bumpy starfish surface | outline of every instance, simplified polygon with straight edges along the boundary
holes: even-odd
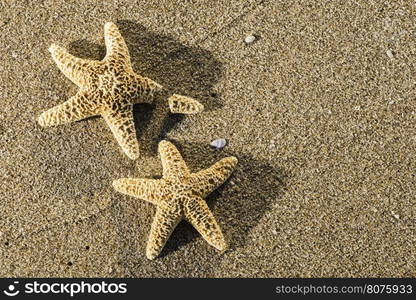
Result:
[[[119,192],[145,200],[157,206],[156,214],[152,225],[145,255],[151,260],[158,256],[177,224],[184,219],[192,224],[209,244],[221,251],[227,249],[227,244],[219,226],[203,198],[205,197],[219,186],[229,177],[237,163],[237,158],[233,157],[224,158],[209,168],[195,173],[191,173],[177,148],[171,143],[163,140],[159,145],[159,153],[162,161],[163,175],[162,179],[144,179],[122,178],[114,181],[113,186]]]
[[[129,158],[136,159],[139,155],[139,147],[135,130],[132,106],[136,103],[151,103],[154,91],[161,89],[161,85],[150,79],[137,74],[133,71],[127,46],[116,25],[112,23],[106,23],[104,27],[105,41],[107,52],[105,58],[100,61],[76,58],[54,43],[49,49],[55,62],[61,71],[73,82],[80,87],[78,93],[62,104],[54,107],[41,114],[38,121],[41,126],[52,126],[77,121],[91,116],[100,115],[105,119],[119,144]],[[175,107],[180,108],[171,112],[191,114],[201,111],[203,106],[195,100],[190,98],[180,96]]]

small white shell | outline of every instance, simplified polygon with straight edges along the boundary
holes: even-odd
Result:
[[[394,57],[393,53],[390,49],[386,51],[387,56],[391,59],[394,58]]]
[[[244,41],[246,44],[250,44],[254,42],[256,38],[254,35],[249,35],[245,37]]]
[[[226,144],[226,140],[222,138],[218,139],[216,139],[211,142],[210,145],[215,148],[218,149],[222,149]]]

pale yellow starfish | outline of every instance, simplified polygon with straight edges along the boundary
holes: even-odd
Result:
[[[205,197],[219,186],[229,177],[237,163],[237,158],[233,157],[224,158],[209,168],[195,173],[191,173],[177,148],[171,142],[163,141],[158,144],[161,158],[164,176],[160,179],[144,179],[122,178],[114,181],[113,186],[119,192],[145,200],[157,206],[156,214],[151,229],[145,255],[151,260],[158,256],[177,224],[184,218],[194,226],[207,242],[222,252],[227,248],[227,244],[219,226],[203,198]]]
[[[132,106],[136,103],[148,103],[152,101],[153,92],[162,88],[162,86],[148,78],[140,76],[133,71],[127,46],[116,25],[112,23],[106,23],[104,27],[105,41],[107,52],[105,58],[100,61],[76,58],[54,43],[49,49],[53,58],[61,71],[80,88],[77,94],[62,104],[54,107],[41,114],[38,121],[41,126],[52,126],[77,121],[91,116],[100,115],[105,119],[119,144],[129,158],[136,159],[139,155],[139,147],[134,124]],[[177,98],[174,113],[195,113],[202,110],[203,106],[195,100],[174,94]]]

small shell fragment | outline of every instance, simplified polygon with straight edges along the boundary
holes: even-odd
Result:
[[[244,42],[247,44],[251,44],[255,41],[256,37],[253,35],[249,35],[245,37]]]
[[[216,139],[211,142],[210,145],[215,148],[218,149],[222,149],[226,144],[226,140],[222,138],[218,139]]]
[[[393,53],[390,49],[386,51],[387,56],[391,59],[394,57]]]
[[[395,213],[394,211],[391,211],[392,214],[395,219],[399,220],[400,219],[400,215]]]

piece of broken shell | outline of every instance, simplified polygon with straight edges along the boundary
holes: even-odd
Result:
[[[222,138],[218,139],[216,139],[211,142],[210,145],[215,148],[218,149],[222,149],[226,144],[226,140]]]
[[[395,58],[394,57],[394,54],[393,53],[389,48],[386,52],[387,56],[391,59]]]
[[[256,39],[256,37],[255,36],[250,34],[251,35],[246,36],[244,40],[245,43],[248,44],[252,44]]]

